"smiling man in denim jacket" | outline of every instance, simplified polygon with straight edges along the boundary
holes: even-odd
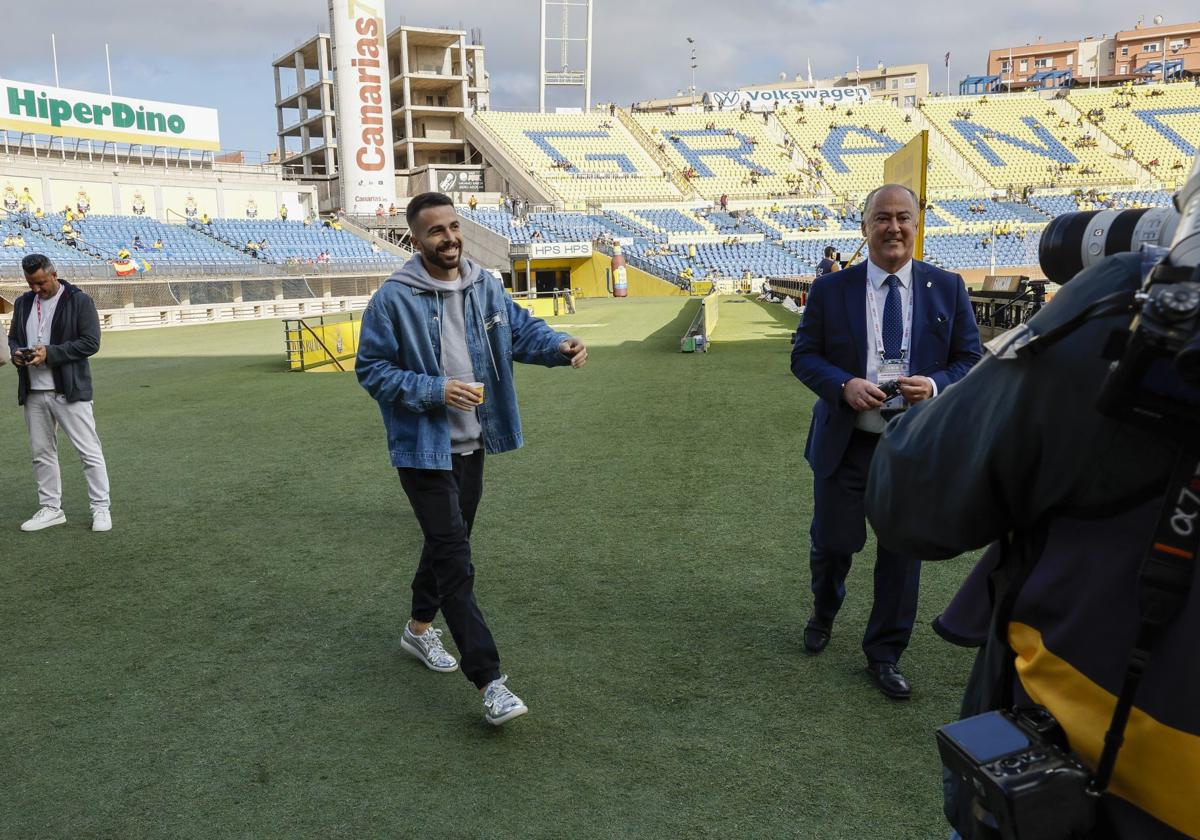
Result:
[[[495,642],[474,597],[470,533],[482,491],[484,452],[497,453],[519,448],[523,444],[511,362],[582,367],[588,355],[580,340],[557,332],[513,302],[496,278],[462,256],[463,240],[453,202],[441,193],[426,193],[412,198],[405,213],[418,253],[384,283],[364,311],[356,368],[359,382],[379,403],[387,433],[389,453],[426,539],[413,584],[412,613],[401,638],[401,647],[434,671],[452,672],[459,664],[444,648],[432,621],[440,609],[462,658],[462,671],[483,693],[485,720],[497,726],[528,711],[523,701],[505,686]]]

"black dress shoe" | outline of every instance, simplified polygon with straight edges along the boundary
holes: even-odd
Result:
[[[890,698],[899,700],[908,699],[911,695],[911,687],[908,681],[899,671],[897,665],[890,663],[880,662],[868,664],[867,670],[873,681],[882,693]]]
[[[831,637],[830,630],[810,624],[804,629],[804,645],[807,651],[814,654],[820,654],[827,646]]]

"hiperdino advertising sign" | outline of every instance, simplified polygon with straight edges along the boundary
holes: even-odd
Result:
[[[20,132],[165,147],[216,150],[220,149],[217,111],[213,109],[136,99],[0,79],[0,129]]]

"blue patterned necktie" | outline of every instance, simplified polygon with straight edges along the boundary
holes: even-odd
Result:
[[[903,335],[903,326],[901,296],[898,288],[899,278],[894,275],[888,275],[886,282],[888,289],[882,317],[882,329],[883,355],[886,360],[893,360],[901,358]]]

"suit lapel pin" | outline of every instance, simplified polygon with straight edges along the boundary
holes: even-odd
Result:
[[[931,288],[932,287],[932,283],[931,281],[927,281],[926,286],[927,288]]]

